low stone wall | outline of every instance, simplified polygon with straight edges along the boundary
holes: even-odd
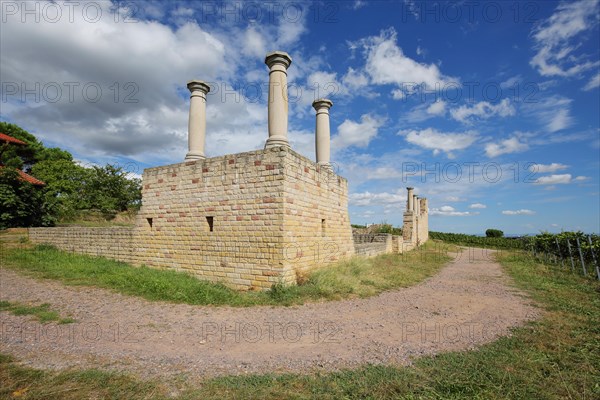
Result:
[[[382,233],[376,234],[358,234],[354,233],[353,237],[355,252],[356,255],[371,256],[382,254],[396,252],[400,252],[401,246],[398,246],[399,240],[401,241],[400,237],[389,234]]]
[[[39,244],[48,244],[56,246],[59,250],[95,256],[101,256],[125,262],[132,262],[134,253],[133,244],[133,228],[125,227],[55,227],[51,228],[28,228],[29,239],[32,243]]]

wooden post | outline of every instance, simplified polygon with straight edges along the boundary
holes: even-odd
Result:
[[[560,259],[561,263],[561,267],[564,267],[564,262],[561,253],[559,242],[557,237],[555,237],[555,241],[558,251],[558,255]]]
[[[578,237],[577,236],[576,241],[581,262],[584,275],[585,276],[587,276],[587,270],[584,261],[583,254],[581,248],[580,242]]]
[[[593,247],[593,243],[591,239],[591,235],[588,235],[588,242],[590,246],[590,250],[595,267],[597,276],[597,279],[600,280],[600,270],[597,259],[596,258]]]
[[[571,267],[572,272],[574,272],[575,271],[573,259],[571,249],[570,243],[568,237],[567,239],[567,244],[569,256],[570,257]]]

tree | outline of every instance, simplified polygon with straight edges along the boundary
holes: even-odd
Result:
[[[85,189],[85,196],[89,202],[90,208],[99,210],[106,213],[125,211],[134,208],[138,208],[141,201],[141,180],[136,178],[129,179],[126,172],[120,167],[109,165],[102,167],[94,166],[90,171],[90,177]]]
[[[12,146],[0,144],[0,164],[5,166],[0,189],[0,228],[15,226],[51,225],[56,221],[67,221],[76,219],[83,210],[99,210],[108,215],[127,210],[138,209],[141,204],[141,179],[128,179],[126,172],[122,168],[109,165],[102,167],[84,167],[75,162],[70,152],[57,148],[47,148],[33,135],[14,124],[0,122],[0,132],[25,142],[27,146],[20,145]],[[46,183],[44,187],[34,187],[18,178],[18,169],[31,174]]]
[[[44,147],[42,143],[38,141],[36,137],[18,126],[7,122],[0,122],[0,132],[27,143],[27,146],[12,146],[9,144],[0,145],[2,148],[0,152],[0,165],[16,168],[29,173],[32,166],[40,155]]]
[[[85,196],[85,188],[90,179],[91,174],[89,170],[77,164],[70,159],[54,159],[50,157],[35,164],[32,169],[32,173],[47,184],[44,189],[43,201],[47,210],[59,220],[66,221],[76,219],[79,210],[89,209],[90,205],[88,200]],[[63,151],[58,149],[49,149]]]
[[[23,227],[34,226],[45,226],[52,225],[54,221],[48,214],[44,208],[43,193],[40,189],[20,178],[17,170],[13,168],[0,168],[0,229],[19,226]]]
[[[486,235],[486,237],[495,237],[495,238],[499,237],[503,237],[504,235],[503,231],[496,229],[487,229],[485,233]]]

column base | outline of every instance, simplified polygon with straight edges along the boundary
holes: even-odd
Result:
[[[319,162],[317,163],[320,168],[324,170],[331,171],[329,172],[334,172],[333,169],[333,168],[330,162]]]
[[[199,152],[189,152],[186,154],[185,161],[188,161],[201,160],[206,159],[206,158],[204,154]]]
[[[274,147],[284,147],[291,148],[291,147],[286,137],[280,137],[274,136],[268,138],[265,144],[265,149],[271,148]]]

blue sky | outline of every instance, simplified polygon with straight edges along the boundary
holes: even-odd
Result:
[[[144,168],[183,161],[187,148],[188,79],[200,79],[211,83],[207,114],[207,152],[210,157],[262,148],[267,137],[266,85],[269,79],[263,56],[274,50],[287,51],[294,60],[289,70],[290,98],[289,135],[293,149],[314,160],[314,111],[310,105],[316,97],[329,97],[335,103],[331,110],[332,158],[339,173],[349,180],[350,217],[353,223],[387,222],[401,226],[407,186],[414,186],[418,194],[429,198],[431,230],[479,234],[492,227],[511,233],[570,230],[600,232],[600,150],[599,91],[600,81],[599,4],[597,0],[565,2],[541,1],[440,2],[399,1],[243,2],[25,2],[2,1],[0,80],[2,84],[1,119],[16,123],[41,138],[45,144],[69,149],[83,163],[116,163],[139,175]]]

